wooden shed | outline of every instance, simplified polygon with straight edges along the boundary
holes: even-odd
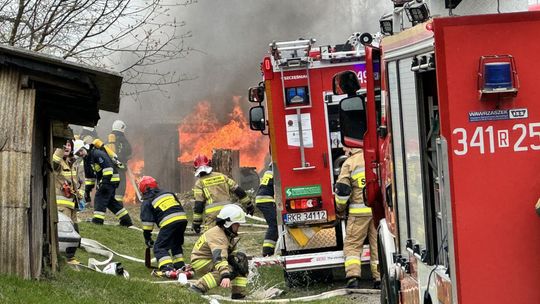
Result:
[[[67,124],[94,126],[99,119],[99,110],[118,112],[122,77],[118,74],[70,62],[54,57],[7,46],[0,46],[0,273],[16,275],[25,278],[38,278],[46,267],[56,272],[58,247],[56,227],[57,216],[53,178],[50,166],[54,137],[64,137],[69,131]]]

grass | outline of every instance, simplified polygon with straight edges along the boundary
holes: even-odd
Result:
[[[121,277],[101,274],[87,269],[75,270],[63,263],[59,272],[47,278],[27,281],[12,277],[0,276],[0,303],[60,303],[64,304],[73,303],[81,304],[86,303],[207,303],[208,301],[197,295],[190,293],[182,286],[175,284],[154,284],[150,282],[163,280],[150,275],[151,270],[147,269],[143,264],[115,256],[113,261],[120,262],[129,273],[131,280],[126,280]],[[95,240],[119,253],[143,259],[145,250],[142,232],[118,226],[98,226],[84,221],[79,224],[80,233],[83,237]],[[275,287],[282,289],[285,293],[279,298],[291,298],[315,294],[342,287],[344,282],[326,284],[320,283],[301,288],[295,288],[291,289],[285,286],[282,269],[278,266],[258,268],[255,280],[247,286],[252,291]],[[249,255],[259,256],[264,233],[260,228],[241,228],[248,234],[243,234],[239,246],[240,250],[245,252]],[[82,249],[78,249],[76,256],[84,265],[91,257],[104,261],[104,257],[87,253]],[[198,236],[186,236],[184,246],[184,253],[188,261],[192,247]],[[136,225],[140,226],[138,208],[133,206],[128,209]],[[332,299],[333,304],[350,303],[356,302],[351,297],[339,297]],[[220,288],[216,288],[209,293],[228,296],[231,291]],[[80,213],[80,219],[91,217],[91,212]],[[106,220],[116,221],[108,211]],[[329,300],[319,300],[312,303],[327,303]]]

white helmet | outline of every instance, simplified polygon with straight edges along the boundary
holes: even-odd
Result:
[[[246,222],[245,216],[246,217],[245,213],[241,207],[237,205],[233,204],[229,204],[227,205],[226,205],[222,208],[217,216],[218,221],[220,219],[225,221],[224,227],[229,228],[232,224],[237,223],[242,224]]]
[[[126,124],[121,120],[115,120],[112,125],[112,131],[115,131],[124,132],[126,128]]]
[[[89,148],[89,146],[82,140],[78,139],[74,141],[73,152],[73,154],[77,154],[77,153],[81,148],[85,148],[87,151]]]

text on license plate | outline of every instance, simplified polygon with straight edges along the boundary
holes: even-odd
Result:
[[[289,213],[284,216],[284,221],[287,223],[300,222],[315,221],[326,220],[327,218],[327,214],[326,210],[321,210],[323,211],[304,212],[298,213]]]

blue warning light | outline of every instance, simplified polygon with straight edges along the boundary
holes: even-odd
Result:
[[[485,63],[484,68],[485,76],[484,89],[489,90],[508,90],[513,89],[512,82],[512,70],[510,62],[492,62],[490,63]]]

